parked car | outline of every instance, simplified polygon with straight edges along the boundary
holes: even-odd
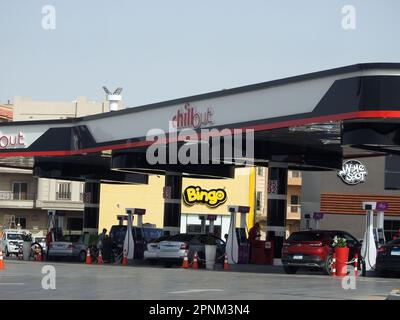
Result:
[[[148,261],[153,264],[154,263],[156,263],[158,259],[158,253],[160,248],[159,245],[160,242],[163,241],[167,240],[171,238],[172,237],[168,235],[164,235],[147,244],[146,246],[146,250],[144,251],[144,255],[143,259]]]
[[[381,275],[385,276],[391,273],[396,273],[400,272],[400,239],[395,239],[385,244],[380,246],[378,250],[375,268],[377,272]]]
[[[7,257],[11,254],[19,255],[18,254],[20,248],[23,244],[23,236],[26,232],[22,230],[17,230],[9,229],[3,231],[2,243],[2,247]]]
[[[196,251],[200,259],[198,264],[202,265],[205,258],[205,245],[207,240],[210,235],[200,234],[178,234],[173,236],[172,236],[166,240],[160,241],[154,249],[154,256],[147,260],[159,261],[168,266],[175,264],[181,264],[183,260],[186,250],[188,250],[188,258],[191,262]],[[217,247],[217,262],[223,262],[226,243],[221,239],[212,235],[215,239]],[[145,255],[148,256],[149,252]]]
[[[86,260],[86,256],[87,246],[83,242],[83,237],[80,235],[65,235],[59,240],[51,243],[48,249],[49,250],[48,254],[49,260],[53,259],[57,257],[72,258],[78,259],[78,261],[83,262]]]
[[[332,244],[335,236],[347,239],[347,245],[350,249],[349,256],[349,260],[351,260],[357,252],[360,260],[359,267],[362,265],[360,253],[361,249],[361,243],[354,237],[350,234],[344,231],[332,230],[313,230],[311,231],[302,231],[292,233],[288,239],[284,242],[282,252],[282,262],[285,272],[289,274],[293,274],[297,272],[299,268],[306,268],[323,270],[325,274],[332,274],[332,259],[333,249]]]

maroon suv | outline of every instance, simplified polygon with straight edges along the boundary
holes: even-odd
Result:
[[[347,239],[347,245],[350,249],[349,256],[349,261],[353,258],[356,252],[360,258],[361,243],[350,234],[344,231],[330,230],[313,230],[311,231],[293,232],[283,245],[282,254],[282,262],[285,272],[289,274],[293,274],[297,272],[299,268],[305,268],[322,270],[327,274],[331,274],[333,249],[332,244],[335,236]],[[362,266],[360,262],[358,266]]]

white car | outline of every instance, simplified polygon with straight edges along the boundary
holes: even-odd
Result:
[[[4,230],[2,240],[2,247],[7,257],[11,254],[18,254],[20,246],[23,245],[23,238],[24,232],[21,230]]]
[[[144,253],[144,255],[143,259],[148,261],[151,262],[155,262],[157,261],[159,257],[160,247],[160,242],[168,239],[171,236],[162,236],[152,242],[147,244]]]

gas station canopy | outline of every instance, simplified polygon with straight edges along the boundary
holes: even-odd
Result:
[[[232,177],[235,160],[217,165],[210,164],[188,165],[177,164],[151,165],[146,162],[145,151],[154,141],[147,138],[151,129],[165,130],[168,141],[175,129],[190,128],[198,132],[202,129],[254,129],[254,156],[250,161],[256,165],[268,166],[268,161],[288,163],[289,167],[304,170],[322,170],[340,168],[344,158],[377,156],[389,153],[398,154],[400,142],[400,64],[388,63],[361,64],[209,93],[101,114],[79,118],[63,120],[10,122],[0,124],[0,164],[5,166],[34,167],[37,175],[48,177],[66,177],[78,180],[89,175],[98,179],[132,182],[142,179],[137,173],[162,173],[171,171],[199,177]],[[171,128],[170,121],[176,121],[177,128]],[[123,171],[124,177],[118,176]]]

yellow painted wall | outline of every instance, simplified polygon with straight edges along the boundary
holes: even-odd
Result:
[[[149,185],[119,185],[101,184],[101,191],[99,221],[99,230],[105,228],[109,230],[111,226],[118,223],[116,219],[117,215],[124,214],[127,207],[146,208],[146,213],[142,222],[156,224],[158,228],[163,226],[164,199],[163,198],[164,176],[149,176]],[[210,189],[223,188],[227,193],[227,202],[214,209],[208,207],[202,204],[196,204],[190,207],[182,203],[182,214],[229,214],[227,209],[228,205],[239,205],[250,206],[249,202],[252,198],[249,193],[250,185],[250,176],[251,168],[240,168],[235,171],[235,179],[201,179],[183,178],[183,190],[188,186],[193,185],[200,186],[204,189]]]

